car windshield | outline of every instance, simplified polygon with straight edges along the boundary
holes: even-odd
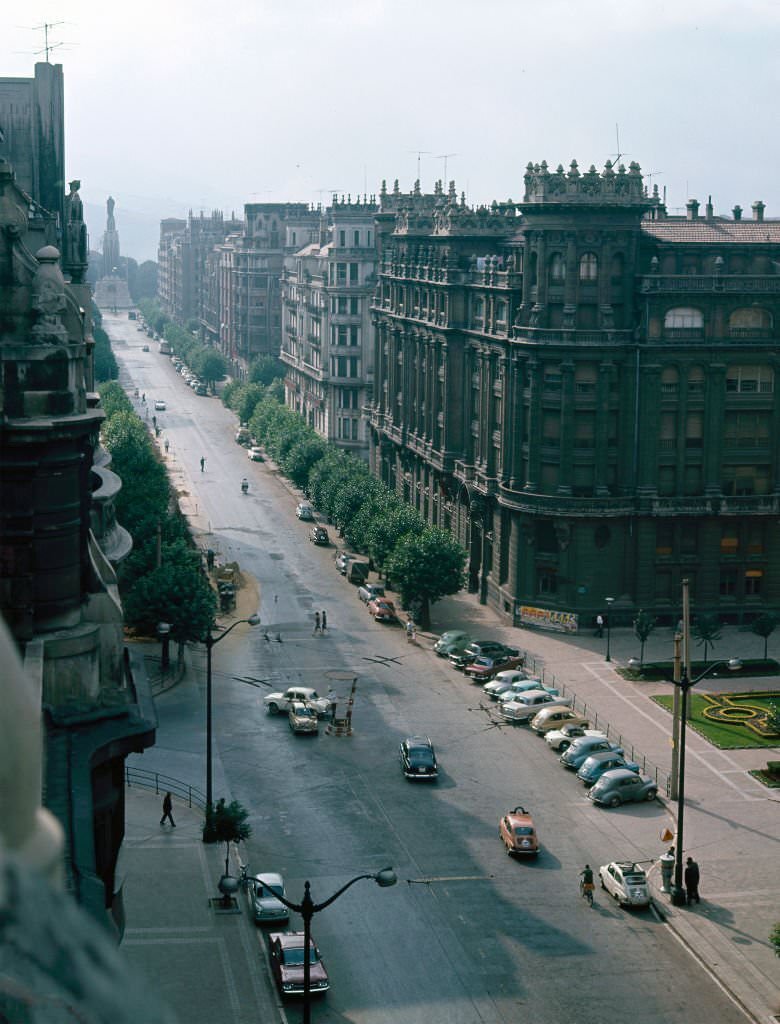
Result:
[[[630,874],[624,875],[624,881],[628,884],[645,884],[646,880],[646,877],[644,873],[636,873],[634,874]]]
[[[299,947],[289,947],[284,950],[284,962],[288,965],[296,966],[304,964],[304,949],[302,945]],[[309,960],[310,964],[315,964],[318,960],[316,948],[310,947],[310,955]]]
[[[529,826],[517,826],[515,829],[515,834],[521,836],[529,836],[533,834],[533,828]]]
[[[266,899],[284,895],[283,888],[280,886],[274,886],[263,884],[258,882],[256,885],[256,893],[258,898],[262,899]]]
[[[409,756],[415,760],[427,763],[432,764],[434,759],[433,752],[430,748],[422,747],[412,747],[409,752]]]
[[[314,717],[314,711],[307,707],[301,707],[296,709],[294,713],[300,717]]]

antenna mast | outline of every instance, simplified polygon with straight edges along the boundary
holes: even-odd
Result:
[[[41,50],[33,51],[37,54],[44,53],[46,63],[49,63],[49,55],[51,51],[64,45],[62,42],[54,43],[49,44],[49,29],[65,24],[65,22],[62,21],[54,23],[44,22],[42,25],[34,26],[32,31],[38,31],[42,30],[44,33],[44,46]]]
[[[446,154],[440,154],[435,158],[444,160],[444,183],[446,187],[447,181],[447,164],[448,158],[460,155],[456,153],[444,153]]]

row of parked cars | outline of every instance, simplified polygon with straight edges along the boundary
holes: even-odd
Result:
[[[195,391],[196,395],[202,396],[206,396],[208,392],[205,382],[200,379],[179,357],[173,357],[172,361],[174,368],[183,378],[185,382]]]

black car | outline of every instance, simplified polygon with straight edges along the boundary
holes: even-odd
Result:
[[[315,526],[310,530],[309,537],[310,541],[316,545],[325,546],[329,545],[330,541],[328,533],[324,527],[319,526]]]
[[[415,736],[406,738],[400,745],[400,762],[405,776],[409,779],[435,779],[438,774],[438,765],[432,742],[428,737]]]
[[[497,659],[503,656],[512,657],[519,655],[519,650],[496,641],[473,641],[461,651],[454,652],[449,655],[449,660],[452,665],[461,669],[470,664],[478,657],[486,657]]]

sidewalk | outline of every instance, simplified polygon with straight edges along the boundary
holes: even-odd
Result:
[[[767,789],[747,773],[780,756],[780,749],[755,748],[719,751],[693,730],[687,729],[685,848],[700,864],[702,902],[694,907],[673,907],[661,889],[657,859],[668,847],[657,834],[643,834],[644,823],[622,815],[621,828],[632,831],[631,839],[656,862],[649,875],[657,910],[680,942],[687,947],[756,1022],[775,1024],[780,1014],[780,963],[769,941],[770,930],[780,919],[780,791]],[[431,634],[421,641],[427,645],[445,629],[463,629],[475,636],[502,639],[526,650],[543,670],[547,684],[565,684],[576,696],[652,762],[667,771],[671,765],[671,716],[649,698],[674,691],[671,683],[628,682],[613,670],[639,654],[639,644],[630,628],[612,629],[610,639],[612,663],[605,662],[606,638],[598,639],[591,632],[570,636],[502,625],[491,610],[477,604],[473,596],[458,594],[433,606]],[[749,632],[725,626],[713,657],[763,658],[763,640]],[[701,692],[759,689],[780,691],[780,677],[735,680],[725,677],[706,678],[696,688]],[[644,660],[672,660],[672,631],[658,628],[648,640]],[[676,804],[663,796],[672,832],[675,828]],[[769,654],[780,645],[780,635],[770,638]]]
[[[125,874],[124,897],[126,926],[121,948],[134,967],[153,984],[161,999],[173,1009],[182,1024],[212,1024],[216,1021],[246,1024],[284,1019],[268,967],[261,933],[254,925],[242,891],[235,896],[241,913],[220,913],[209,900],[220,895],[217,886],[224,869],[225,845],[204,845],[201,836],[203,812],[174,797],[173,817],[177,826],[159,825],[163,794],[152,789],[126,786],[126,830],[121,866]],[[150,749],[145,756],[130,759],[130,764],[153,771],[162,764],[168,773],[182,779],[198,779],[202,765],[201,702],[189,672],[180,684],[181,728],[161,738],[163,747]],[[132,669],[137,673],[150,651],[137,650]],[[194,732],[187,705],[196,702],[199,720]],[[231,851],[230,874],[238,876],[238,866]],[[157,753],[159,766],[148,756]]]

